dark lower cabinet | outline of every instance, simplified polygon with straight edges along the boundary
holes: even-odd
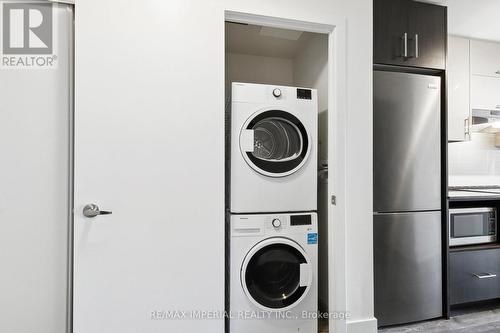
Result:
[[[486,250],[481,250],[457,252],[450,252],[450,304],[453,305],[492,299],[500,297],[500,249],[490,249]]]
[[[374,63],[379,64],[394,65],[438,69],[445,69],[446,59],[447,23],[447,7],[408,0],[374,0]]]

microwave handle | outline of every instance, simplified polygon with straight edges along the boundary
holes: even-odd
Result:
[[[496,274],[490,273],[481,273],[475,274],[475,273],[473,274],[476,278],[481,279],[485,279],[496,278],[497,276]]]

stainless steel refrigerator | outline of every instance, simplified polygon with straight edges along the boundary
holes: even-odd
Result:
[[[441,83],[439,77],[423,75],[382,71],[374,71],[374,227],[375,313],[379,326],[383,326],[413,322],[442,316],[442,250],[441,227],[441,164],[440,95]]]

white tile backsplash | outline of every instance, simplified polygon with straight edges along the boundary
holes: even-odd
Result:
[[[495,135],[486,133],[472,133],[471,141],[465,142],[449,143],[448,148],[449,186],[472,185],[500,185],[500,150],[494,146]]]

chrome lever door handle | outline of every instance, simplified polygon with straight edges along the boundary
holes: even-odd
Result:
[[[93,218],[99,215],[108,215],[113,213],[110,211],[101,211],[97,205],[95,204],[87,204],[83,209],[83,215],[88,218]]]

